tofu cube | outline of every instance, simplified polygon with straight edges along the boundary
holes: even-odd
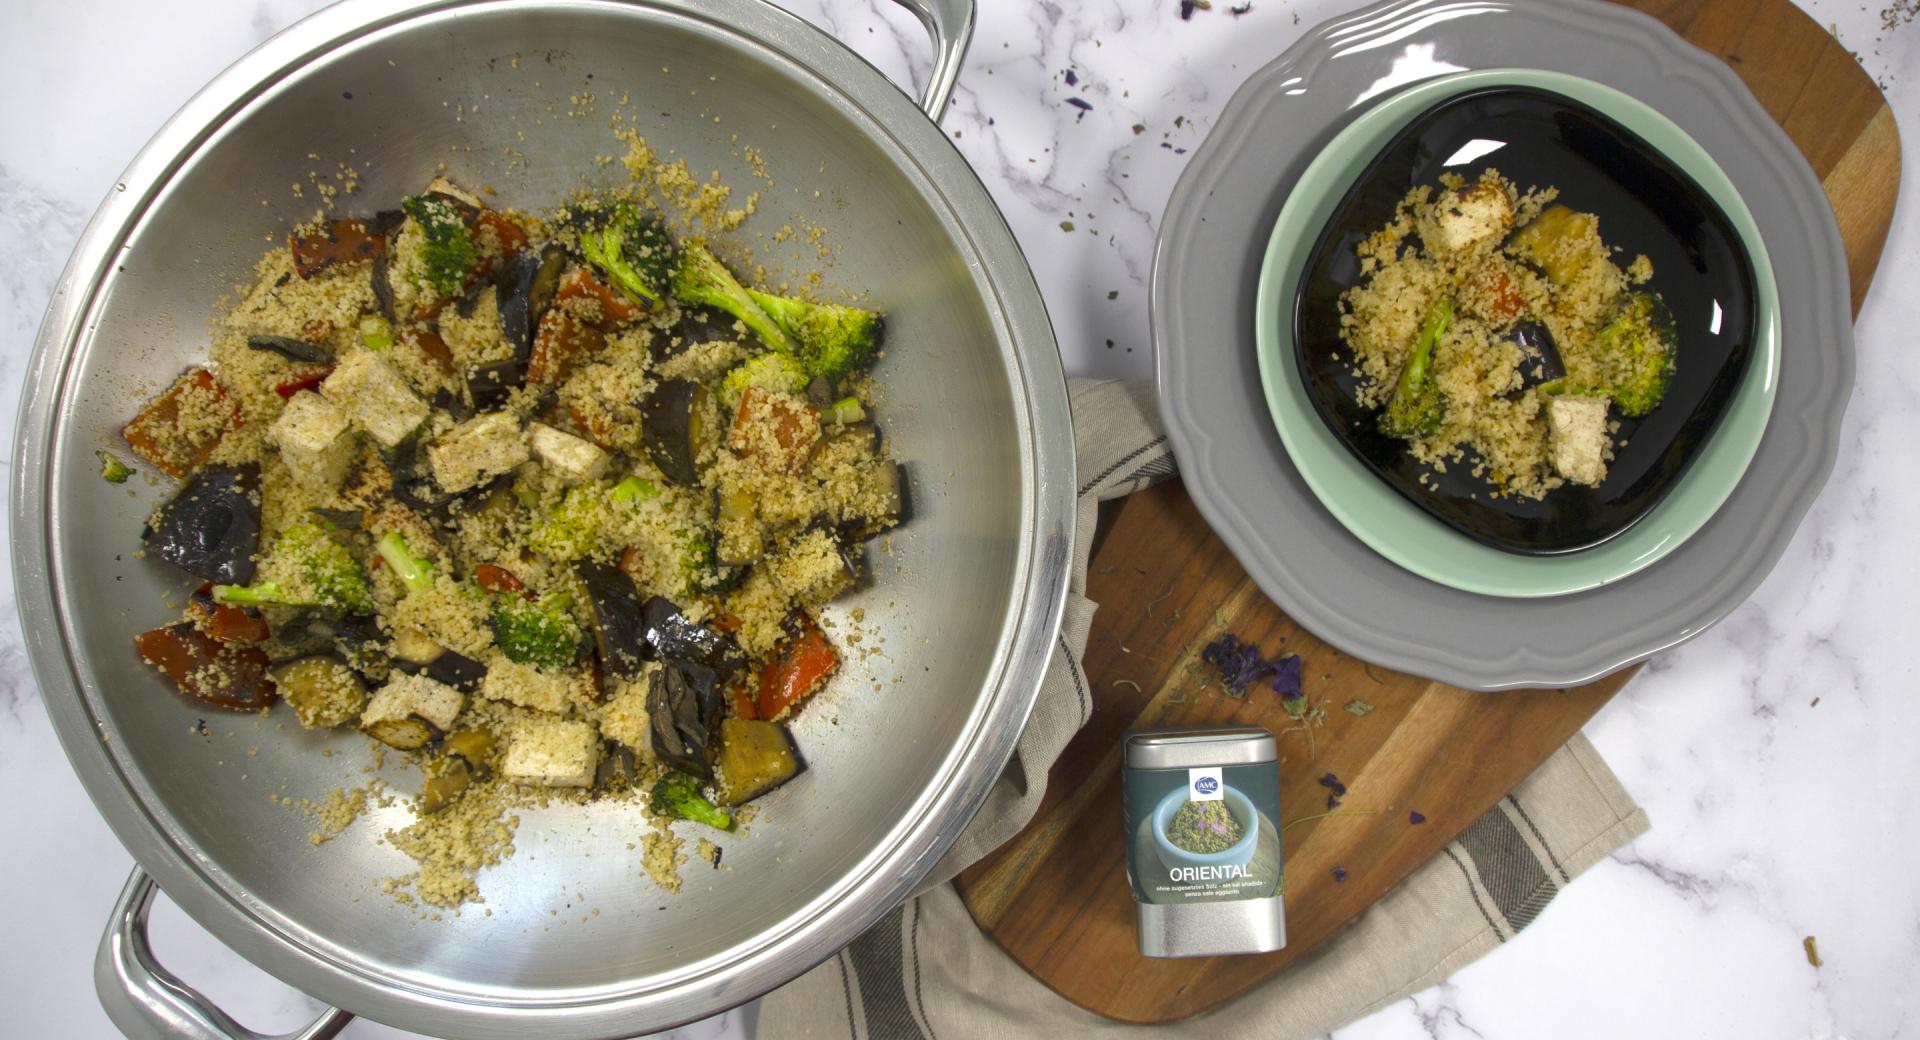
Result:
[[[464,706],[464,697],[459,690],[423,675],[397,674],[375,693],[361,713],[360,726],[364,731],[392,746],[404,749],[418,748],[450,730]]]
[[[350,419],[343,410],[312,390],[303,390],[289,398],[281,415],[270,428],[270,436],[295,480],[311,491],[329,491],[338,489],[344,481],[355,452]]]
[[[1552,465],[1566,479],[1577,484],[1597,486],[1606,478],[1605,453],[1609,438],[1608,421],[1609,398],[1562,395],[1551,399],[1548,406],[1549,439]]]
[[[429,406],[415,395],[399,372],[376,352],[369,350],[356,350],[347,355],[321,385],[321,394],[348,415],[353,422],[384,448],[391,449],[404,440],[429,416]]]
[[[588,722],[562,719],[535,718],[522,720],[514,728],[501,766],[504,777],[519,783],[558,787],[588,787],[593,781],[600,754],[600,737],[595,727]]]
[[[506,412],[495,412],[478,416],[463,423],[433,440],[426,450],[430,468],[436,482],[445,490],[456,493],[474,487],[499,474],[512,470],[530,457],[527,441],[515,416]]]
[[[1443,189],[1433,205],[1430,222],[1420,229],[1423,241],[1437,252],[1461,252],[1493,239],[1505,236],[1514,223],[1515,213],[1505,190],[1497,184],[1482,181],[1459,189]]]
[[[559,474],[569,483],[582,483],[599,479],[605,473],[612,459],[609,454],[591,442],[535,421],[529,428],[532,451],[548,469]]]

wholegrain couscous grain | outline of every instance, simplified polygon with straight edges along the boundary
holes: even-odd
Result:
[[[750,688],[780,642],[793,611],[816,611],[855,582],[859,542],[900,520],[902,478],[876,431],[827,422],[817,393],[778,393],[718,419],[713,437],[696,440],[693,481],[670,479],[640,407],[667,379],[712,383],[767,349],[740,322],[692,321],[673,300],[624,295],[608,272],[582,260],[581,234],[622,205],[671,217],[682,233],[734,230],[758,205],[627,134],[632,185],[610,200],[576,199],[550,219],[487,207],[483,196],[439,178],[382,231],[363,219],[344,229],[323,211],[263,258],[214,329],[209,358],[127,429],[137,452],[175,476],[211,464],[258,467],[260,533],[255,584],[215,587],[213,597],[254,597],[270,635],[251,646],[277,669],[307,662],[313,678],[297,712],[303,727],[358,726],[406,755],[427,784],[410,820],[383,833],[418,869],[379,883],[397,902],[447,909],[483,899],[477,874],[513,854],[522,810],[562,811],[575,802],[607,799],[632,808],[642,870],[663,890],[678,891],[687,841],[650,791],[685,759],[664,760],[651,704],[666,670],[692,667],[662,650],[633,675],[612,671],[593,640],[600,607],[582,576],[595,564],[616,565],[634,603],[659,601],[731,648],[722,658],[732,689]],[[513,340],[515,264],[545,244],[566,249],[564,295]],[[374,787],[332,791],[313,811],[316,843],[335,839],[367,810]],[[339,577],[290,547],[289,530],[346,551],[358,592],[349,600],[318,598]],[[720,488],[746,496],[752,539],[724,538],[714,515]],[[556,362],[524,383],[475,380],[544,350]],[[187,678],[198,689],[234,682],[232,661],[216,658]],[[833,393],[873,402],[873,383],[857,370],[837,378]],[[450,268],[435,242],[464,234],[467,269]],[[568,322],[578,337],[566,353],[537,337]],[[299,361],[256,343],[264,335],[297,342]],[[328,254],[327,244],[347,240],[369,244],[354,256]],[[752,712],[752,701],[728,692],[724,713]],[[699,857],[717,864],[719,846],[702,838]],[[525,644],[557,633],[574,641],[556,647]],[[556,615],[534,625],[515,620],[545,610]]]

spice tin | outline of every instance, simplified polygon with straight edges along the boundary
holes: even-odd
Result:
[[[1125,737],[1123,747],[1123,792],[1129,879],[1138,910],[1137,940],[1141,954],[1155,958],[1269,952],[1285,945],[1276,739],[1261,727],[1212,727],[1135,731]]]

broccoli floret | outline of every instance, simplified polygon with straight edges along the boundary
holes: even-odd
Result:
[[[714,537],[706,530],[680,531],[681,545],[681,570],[686,589],[699,593],[714,593],[727,591],[737,585],[746,575],[746,568],[721,563],[718,558]]]
[[[577,656],[583,633],[571,610],[571,597],[562,592],[553,592],[531,602],[518,593],[496,593],[489,623],[496,641],[505,655],[514,662],[548,668],[560,668],[572,663]]]
[[[1380,419],[1380,428],[1389,436],[1410,439],[1431,434],[1439,429],[1444,417],[1445,399],[1439,388],[1433,362],[1440,341],[1453,316],[1454,302],[1450,299],[1440,301],[1430,310],[1406,363],[1397,380],[1392,397]]]
[[[420,591],[431,587],[434,581],[434,568],[431,562],[414,554],[399,531],[390,531],[376,542],[375,549],[410,591]]]
[[[699,780],[686,773],[676,771],[668,773],[657,782],[651,793],[650,804],[655,812],[669,817],[695,821],[723,831],[731,829],[732,817],[725,811],[703,796]]]
[[[1610,319],[1594,335],[1591,348],[1605,370],[1612,374],[1613,382],[1607,385],[1604,378],[1596,385],[1570,379],[1555,380],[1539,387],[1539,392],[1547,396],[1568,395],[1610,397],[1625,417],[1641,417],[1651,412],[1663,399],[1675,374],[1677,341],[1676,324],[1667,306],[1656,296],[1641,291],[1628,294]]]
[[[770,349],[798,358],[801,353],[801,346],[751,298],[748,291],[704,244],[697,241],[684,246],[673,284],[673,295],[684,304],[715,308],[735,317]]]
[[[215,585],[212,596],[217,603],[238,606],[261,606],[276,605],[307,606],[325,605],[358,614],[372,613],[374,605],[365,573],[348,548],[333,539],[328,525],[314,519],[290,526],[277,540],[262,569],[264,577],[250,586]]]
[[[627,507],[633,507],[644,501],[657,497],[660,491],[653,483],[636,476],[629,476],[613,486],[609,493],[609,499],[615,504]]]
[[[838,304],[818,303],[773,295],[749,289],[748,296],[800,345],[799,359],[810,376],[822,377],[833,381],[864,366],[870,359],[880,340],[882,320],[878,313]]]
[[[103,480],[115,484],[124,484],[136,471],[112,454],[100,449],[95,454],[101,464],[101,476]]]
[[[855,396],[846,396],[834,402],[822,411],[822,417],[825,421],[842,425],[860,422],[867,418],[863,403]]]
[[[802,391],[812,379],[800,363],[787,355],[779,353],[766,353],[746,360],[726,373],[722,381],[718,395],[721,402],[729,409],[737,408],[746,390],[752,388],[790,393]]]
[[[677,260],[677,252],[660,218],[631,202],[621,201],[611,207],[585,214],[586,227],[580,233],[580,248],[587,261],[625,294],[649,310],[656,309],[672,283]]]
[[[477,258],[477,250],[461,211],[447,199],[430,194],[406,198],[402,202],[402,209],[415,223],[423,238],[420,279],[442,296],[455,296],[461,292]]]
[[[1595,347],[1604,354],[1614,355],[1610,366],[1625,373],[1609,391],[1623,415],[1630,417],[1645,416],[1661,402],[1674,376],[1677,336],[1674,319],[1665,304],[1651,293],[1636,292],[1628,295],[1615,315],[1598,333]]]
[[[589,554],[599,545],[602,530],[606,523],[605,505],[600,486],[582,485],[569,490],[559,505],[538,521],[529,537],[529,546],[539,553],[559,561],[570,561]]]

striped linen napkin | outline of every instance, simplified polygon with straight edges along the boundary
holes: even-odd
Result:
[[[1087,563],[1099,503],[1149,486],[1176,470],[1149,382],[1076,380],[1070,386],[1080,478],[1076,549],[1062,630],[1033,712],[1008,766],[980,812],[912,898],[831,959],[760,1001],[757,1038],[848,1037],[853,1040],[1108,1037],[1138,1034],[1142,1028],[1113,1022],[1071,1004],[1032,978],[975,925],[950,879],[1020,831],[1038,810],[1050,767],[1094,707],[1080,664],[1096,604],[1085,598]],[[1202,1039],[1239,1033],[1277,1040],[1314,1037],[1435,984],[1516,934],[1533,920],[1564,884],[1648,828],[1647,819],[1583,736],[1576,735],[1515,790],[1342,932],[1262,986],[1208,1012],[1156,1030],[1156,1034]]]

